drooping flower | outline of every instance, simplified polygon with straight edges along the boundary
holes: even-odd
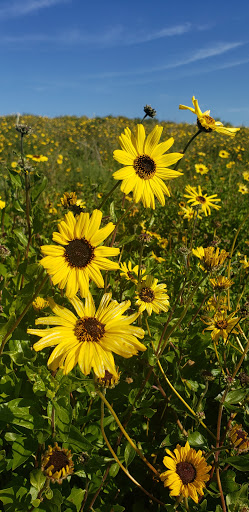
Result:
[[[209,171],[209,169],[203,164],[195,164],[195,169],[196,173],[198,173],[202,175],[208,173]]]
[[[105,378],[105,370],[118,377],[112,352],[128,359],[140,351],[145,351],[146,347],[136,339],[145,337],[143,329],[131,325],[138,317],[137,313],[127,316],[123,315],[130,307],[130,301],[119,303],[111,299],[111,294],[104,294],[97,311],[91,293],[85,300],[85,304],[76,296],[70,300],[80,318],[66,308],[56,304],[53,299],[49,299],[49,304],[55,316],[40,318],[36,319],[36,324],[51,325],[56,326],[49,329],[28,329],[27,333],[42,337],[39,341],[34,344],[34,350],[39,351],[45,348],[55,346],[48,360],[48,366],[53,371],[59,368],[63,368],[64,374],[68,374],[77,364],[84,375],[88,375],[92,367],[97,377]]]
[[[174,453],[167,449],[166,450],[167,456],[164,457],[163,462],[168,470],[161,474],[160,477],[163,482],[165,487],[170,487],[170,496],[181,496],[186,498],[191,497],[195,503],[198,503],[198,494],[203,497],[203,489],[205,488],[205,484],[209,479],[208,473],[212,467],[208,465],[200,449],[197,453],[193,448],[192,449],[187,441],[184,447],[182,447],[178,444],[174,450]]]
[[[239,453],[245,452],[249,450],[249,437],[248,433],[244,430],[243,431],[241,423],[240,425],[236,423],[230,430],[228,434],[231,442],[234,448]]]
[[[218,198],[217,199],[217,194],[211,195],[212,196],[207,196],[207,194],[203,194],[200,185],[198,185],[198,191],[196,187],[192,187],[188,184],[184,190],[188,193],[183,195],[185,196],[183,197],[189,198],[187,202],[192,203],[191,206],[199,206],[203,211],[205,215],[206,216],[211,214],[211,208],[213,208],[217,210],[221,208],[222,207],[214,203],[222,200]]]
[[[112,174],[115,180],[122,180],[121,189],[127,196],[133,190],[133,198],[136,203],[141,200],[146,208],[155,208],[155,196],[164,207],[165,199],[164,195],[170,196],[169,188],[165,185],[164,180],[169,180],[179,176],[183,173],[168,168],[182,158],[184,154],[178,153],[173,153],[165,155],[164,153],[170,149],[174,142],[172,137],[166,141],[159,144],[159,140],[161,136],[163,128],[156,126],[146,138],[144,126],[139,123],[136,128],[136,135],[134,136],[129,128],[126,128],[119,138],[120,143],[122,150],[115,150],[113,155],[115,160],[126,166]]]
[[[220,335],[223,339],[225,343],[226,342],[230,333],[237,333],[234,327],[238,324],[239,318],[234,316],[236,313],[236,311],[227,316],[226,311],[219,311],[211,318],[201,319],[209,326],[203,330],[208,330],[212,331],[211,334],[212,339],[216,342],[218,342]]]
[[[217,246],[216,250],[214,246],[210,246],[206,248],[202,247],[197,247],[196,249],[192,249],[193,254],[201,260],[201,265],[200,265],[203,270],[212,271],[212,270],[217,271],[222,266],[225,261],[229,256],[229,253],[224,250],[225,249],[220,250]]]
[[[152,275],[147,276],[145,281],[142,281],[138,287],[136,294],[137,299],[136,303],[139,307],[139,312],[142,313],[145,309],[150,317],[153,311],[158,314],[161,310],[167,312],[169,308],[169,297],[166,292],[166,284],[158,284],[158,279],[154,279]]]
[[[178,214],[184,216],[182,217],[186,219],[189,221],[193,219],[193,218],[197,216],[200,220],[202,218],[199,212],[198,212],[191,207],[187,205],[185,206],[181,206],[181,210],[178,213]]]
[[[220,275],[215,278],[210,278],[210,282],[215,290],[221,291],[222,290],[226,290],[230,288],[232,286],[233,282],[232,280]]]
[[[183,105],[179,105],[179,109],[185,110],[189,110],[194,113],[197,117],[197,125],[200,131],[209,132],[216,131],[220,133],[234,137],[236,133],[241,128],[232,128],[226,127],[220,122],[216,122],[210,115],[210,110],[203,112],[200,109],[197,99],[193,95],[192,101],[194,108]]]
[[[104,227],[99,229],[102,217],[102,212],[95,209],[90,219],[88,213],[80,213],[76,220],[72,212],[67,213],[64,219],[58,225],[59,232],[53,232],[53,240],[62,245],[47,245],[41,246],[42,253],[46,255],[40,262],[51,276],[53,284],[58,286],[62,289],[66,287],[66,295],[71,299],[80,289],[81,297],[87,297],[89,289],[89,279],[93,280],[99,288],[104,288],[104,281],[100,270],[115,270],[119,268],[118,263],[109,260],[109,256],[115,256],[119,254],[119,248],[99,246],[110,234],[116,226],[111,222]]]
[[[41,469],[44,474],[54,483],[56,482],[61,484],[63,479],[72,474],[74,470],[74,464],[72,459],[71,450],[59,447],[57,443],[55,443],[53,449],[49,444],[48,449],[42,456],[41,461]]]

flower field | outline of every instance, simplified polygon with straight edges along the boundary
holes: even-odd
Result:
[[[224,125],[210,116],[210,111],[203,112],[194,96],[192,108],[181,104],[187,123],[157,122],[154,109],[147,105],[140,119],[68,117],[50,118],[27,115],[0,117],[0,355],[0,421],[1,437],[0,460],[0,510],[8,512],[151,512],[168,511],[245,512],[249,510],[248,486],[249,458],[249,282],[249,128]]]

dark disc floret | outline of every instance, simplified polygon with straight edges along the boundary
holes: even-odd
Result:
[[[156,171],[156,165],[153,159],[148,156],[148,155],[144,154],[139,156],[134,160],[134,164],[133,165],[136,173],[140,178],[145,179],[149,179],[153,177]]]
[[[80,239],[75,239],[69,242],[65,248],[65,252],[64,256],[68,263],[70,267],[82,268],[86,267],[92,260],[94,256],[94,249],[88,241],[84,237]]]
[[[99,342],[103,336],[105,332],[105,326],[94,317],[86,317],[78,320],[74,329],[74,332],[79,342],[90,341],[95,342]]]
[[[186,485],[194,481],[196,476],[196,470],[192,464],[187,462],[178,462],[176,466],[176,473],[178,474],[182,481],[184,485]]]

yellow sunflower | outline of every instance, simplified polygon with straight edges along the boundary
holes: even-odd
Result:
[[[237,323],[238,325],[239,318],[234,316],[236,312],[231,313],[228,317],[225,311],[220,311],[215,314],[213,318],[202,319],[205,324],[209,325],[203,330],[211,330],[211,336],[214,341],[218,342],[220,335],[223,339],[225,343],[230,333],[238,334],[234,327]]]
[[[196,187],[192,187],[188,184],[184,190],[188,193],[183,195],[185,196],[183,197],[189,198],[188,203],[192,203],[191,206],[200,206],[203,211],[205,215],[206,216],[211,214],[211,207],[217,210],[222,208],[218,205],[214,203],[222,200],[218,198],[217,199],[217,194],[216,194],[209,196],[206,194],[203,195],[201,187],[198,184],[198,191]]]
[[[139,312],[142,313],[145,309],[150,317],[152,311],[158,314],[161,310],[167,312],[169,308],[169,297],[166,292],[166,284],[157,284],[158,280],[149,275],[146,280],[141,283],[140,284],[136,293],[137,300],[135,304],[139,306]]]
[[[67,213],[62,221],[58,225],[59,232],[53,232],[53,240],[62,245],[45,245],[40,247],[45,256],[40,262],[42,265],[52,277],[52,283],[62,289],[66,287],[66,294],[70,299],[80,290],[81,296],[86,297],[89,291],[89,279],[93,280],[99,288],[104,287],[104,281],[100,270],[115,270],[119,268],[119,264],[109,260],[108,257],[119,255],[119,248],[99,246],[110,234],[116,226],[111,222],[104,227],[99,229],[102,217],[102,212],[95,209],[90,219],[88,213],[81,213],[76,219],[72,212]]]
[[[26,157],[36,162],[44,162],[48,161],[48,157],[38,154],[39,155],[33,155],[30,154],[26,155]]]
[[[34,344],[34,349],[38,351],[48,347],[55,346],[48,360],[48,366],[53,371],[59,368],[64,368],[64,374],[68,374],[78,362],[80,369],[84,375],[88,375],[92,367],[97,377],[104,378],[106,369],[112,376],[118,377],[112,352],[128,359],[140,351],[145,351],[146,347],[136,339],[145,337],[143,329],[131,325],[138,317],[137,313],[127,316],[123,315],[130,307],[130,301],[119,303],[111,299],[110,293],[103,296],[97,311],[90,293],[85,300],[85,304],[76,296],[70,300],[80,318],[66,308],[58,305],[50,297],[49,304],[55,316],[51,316],[37,319],[35,324],[51,325],[56,326],[49,329],[28,329],[27,333],[42,337],[39,341]]]
[[[50,479],[52,483],[58,482],[57,483],[61,484],[63,479],[70,475],[74,473],[74,464],[72,458],[71,450],[65,449],[58,446],[57,442],[55,442],[54,447],[48,446],[48,450],[42,455],[41,462],[41,469],[45,476]]]
[[[161,474],[160,477],[163,482],[165,487],[170,487],[170,496],[181,496],[186,498],[191,497],[195,503],[198,503],[198,494],[203,496],[203,488],[205,487],[205,483],[210,479],[208,473],[212,467],[208,465],[200,449],[197,453],[193,448],[192,449],[187,441],[184,447],[182,447],[178,444],[173,453],[170,450],[166,449],[166,453],[170,456],[164,456],[163,462],[168,470]]]
[[[247,181],[249,181],[249,172],[248,171],[244,171],[243,174],[243,178]]]
[[[244,195],[245,194],[249,193],[249,189],[248,188],[245,184],[241,183],[238,183],[239,190],[237,191]]]
[[[185,110],[189,110],[194,113],[197,117],[197,125],[200,131],[209,132],[216,131],[220,133],[234,137],[236,133],[241,128],[232,128],[226,127],[220,122],[216,122],[210,115],[210,110],[202,112],[198,104],[198,101],[193,95],[192,100],[194,108],[183,105],[179,105],[179,109]]]
[[[137,265],[133,266],[131,261],[129,261],[127,266],[126,262],[122,263],[120,263],[120,274],[121,276],[126,278],[126,280],[129,280],[135,283],[137,283],[138,282],[137,277],[138,279],[138,274],[139,266]],[[141,275],[143,280],[147,277],[143,275],[146,273],[146,269],[145,268],[141,268]]]
[[[192,253],[197,257],[200,259],[202,264],[200,265],[203,270],[211,271],[214,270],[214,271],[218,270],[225,261],[229,256],[229,253],[227,252],[223,249],[220,251],[220,249],[212,246],[205,248],[201,247],[197,247],[196,249],[192,249]]]
[[[228,433],[229,437],[234,449],[240,453],[245,452],[249,450],[249,437],[248,433],[244,430],[242,429],[242,425],[240,424],[235,424]]]
[[[220,150],[219,153],[219,157],[224,158],[224,159],[229,158],[230,155],[229,152],[228,152],[225,150]]]
[[[220,275],[215,278],[210,278],[210,282],[214,289],[215,290],[222,291],[220,290],[225,290],[229,289],[232,286],[233,282],[232,280]]]
[[[165,205],[165,199],[164,194],[170,197],[170,192],[163,180],[169,180],[177,177],[183,173],[167,168],[174,164],[184,156],[180,153],[172,153],[167,155],[163,154],[170,149],[174,142],[172,137],[166,141],[159,144],[159,140],[162,133],[163,127],[156,126],[146,138],[144,126],[139,123],[136,128],[136,135],[134,136],[129,128],[125,129],[123,134],[119,138],[120,143],[122,150],[115,150],[113,154],[114,159],[126,166],[112,174],[115,180],[122,180],[121,189],[127,196],[133,190],[133,198],[136,203],[142,200],[144,207],[149,208],[155,208],[155,195],[163,206]]]
[[[196,173],[200,173],[201,175],[205,174],[209,172],[209,169],[203,164],[195,164],[195,169]]]

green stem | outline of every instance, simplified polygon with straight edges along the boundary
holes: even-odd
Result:
[[[117,223],[113,232],[112,241],[111,239],[110,247],[112,247],[115,241],[116,236],[118,227],[122,221],[134,205],[133,201],[126,209],[122,216],[119,219]]]
[[[120,180],[118,180],[109,192],[109,193],[106,194],[102,200],[102,201],[98,207],[99,211],[102,208],[108,199],[112,194],[118,186]]]
[[[40,284],[32,297],[14,324],[8,332],[7,332],[2,341],[0,349],[0,355],[1,355],[4,349],[5,344],[9,338],[9,337],[14,331],[17,327],[27,312],[30,307],[32,303],[39,293],[43,287],[48,278],[47,274]]]
[[[136,481],[129,472],[123,465],[114,451],[108,440],[108,439],[105,433],[104,426],[104,402],[105,401],[101,400],[101,420],[100,422],[102,435],[106,443],[106,444],[110,451],[113,457],[119,466],[129,479],[142,491],[151,499],[156,502],[163,506],[165,506],[165,504],[153,496]]]
[[[101,399],[105,404],[114,418],[120,429],[132,447],[147,466],[155,473],[157,477],[161,477],[160,476],[158,472],[149,462],[143,454],[137,447],[126,431],[112,407],[103,394],[97,389],[96,390]]]
[[[189,146],[192,142],[201,132],[201,130],[198,130],[191,138],[186,145],[182,153],[183,153],[184,155],[187,150]],[[179,166],[181,160],[178,160],[178,161],[173,168],[175,171],[178,167],[178,164]]]
[[[228,271],[227,275],[228,279],[230,279],[231,269],[231,261],[234,250],[235,244],[240,231],[245,223],[249,216],[249,213],[248,213],[241,224],[237,230],[235,235],[230,253],[230,258],[228,264]],[[230,289],[227,290],[228,306],[228,310],[230,310]]]

